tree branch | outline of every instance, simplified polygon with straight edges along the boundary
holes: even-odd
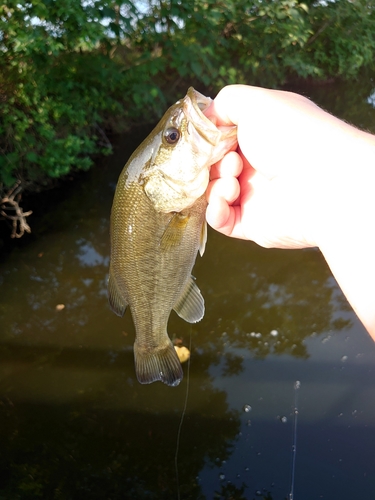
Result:
[[[32,211],[24,212],[22,208],[18,205],[21,198],[21,194],[22,188],[19,180],[8,192],[4,197],[0,198],[0,214],[4,219],[12,221],[12,229],[11,238],[19,238],[23,236],[25,232],[31,233],[31,229],[25,218],[32,214]]]

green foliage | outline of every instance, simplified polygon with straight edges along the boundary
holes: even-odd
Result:
[[[39,0],[31,3],[11,1],[0,7],[0,28],[2,35],[0,41],[0,98],[1,102],[0,131],[0,180],[7,188],[20,177],[27,186],[43,183],[50,177],[56,178],[66,174],[73,168],[86,169],[91,166],[91,154],[108,149],[108,141],[104,149],[99,139],[102,134],[100,124],[105,123],[105,115],[123,114],[123,107],[115,95],[119,81],[118,65],[97,49],[110,36],[115,37],[109,28],[105,28],[103,21],[108,15],[108,10],[105,2],[96,2],[86,6],[74,0],[66,2]]]
[[[311,10],[311,21],[313,29],[313,34],[307,44],[305,57],[311,57],[317,67],[321,68],[322,73],[328,76],[339,76],[347,79],[355,77],[361,68],[374,68],[375,42],[375,4],[368,0],[338,0],[328,3],[324,8],[316,6]]]
[[[354,78],[362,68],[373,68],[375,57],[375,7],[367,0],[332,0],[328,2],[289,0],[149,0],[144,2],[96,0],[89,2],[74,0],[32,0],[8,0],[0,9],[0,194],[19,178],[24,186],[31,188],[65,175],[73,169],[89,169],[94,154],[111,151],[105,133],[140,121],[145,122],[155,118],[191,84],[209,89],[212,93],[227,83],[250,83],[273,87],[296,77],[328,78],[333,77]]]

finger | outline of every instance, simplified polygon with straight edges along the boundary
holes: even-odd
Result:
[[[243,165],[243,161],[240,155],[235,151],[230,151],[218,162],[211,167],[210,178],[215,179],[223,177],[238,177],[242,171]]]
[[[206,220],[210,226],[219,232],[227,236],[242,239],[247,239],[242,230],[241,219],[241,207],[237,206],[229,206],[223,198],[215,197],[208,205],[206,213]]]
[[[209,203],[207,208],[206,215],[206,219],[209,225],[218,231],[229,236],[232,231],[234,223],[233,214],[233,210],[223,198],[217,197],[213,197]]]
[[[206,196],[209,203],[215,198],[222,198],[229,204],[233,204],[238,198],[240,194],[240,186],[237,177],[228,177],[226,178],[220,178],[210,182],[208,187]]]

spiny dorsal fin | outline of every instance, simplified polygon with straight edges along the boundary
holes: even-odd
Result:
[[[183,234],[183,232],[189,220],[189,215],[185,215],[176,212],[172,217],[169,222],[161,239],[160,244],[162,250],[167,250],[171,248],[180,244]]]
[[[193,277],[191,276],[188,281],[182,293],[176,303],[174,309],[178,315],[186,321],[190,323],[194,323],[199,321],[203,318],[205,310],[204,304],[204,300],[199,289],[195,283]]]
[[[138,381],[143,384],[148,384],[157,381],[161,381],[170,386],[177,386],[183,378],[183,371],[177,354],[171,342],[169,341],[168,345],[162,349],[158,348],[153,350],[141,349],[135,342],[134,346],[135,366]]]
[[[125,312],[127,305],[126,301],[122,298],[120,294],[115,280],[112,274],[112,270],[110,269],[109,277],[108,282],[108,297],[110,306],[113,312],[119,316],[123,316]]]

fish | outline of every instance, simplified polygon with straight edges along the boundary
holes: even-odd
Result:
[[[122,317],[129,306],[135,327],[134,355],[136,376],[140,383],[145,384],[160,381],[170,386],[177,386],[183,378],[181,363],[167,332],[167,323],[172,310],[189,323],[195,323],[203,319],[205,308],[203,297],[191,273],[198,253],[203,255],[207,237],[205,214],[207,203],[205,195],[209,180],[210,166],[221,159],[237,142],[236,126],[218,127],[203,114],[213,101],[190,86],[185,97],[170,107],[153,130],[132,154],[118,178],[111,212],[110,225],[111,248],[108,287],[109,304],[114,313]]]

